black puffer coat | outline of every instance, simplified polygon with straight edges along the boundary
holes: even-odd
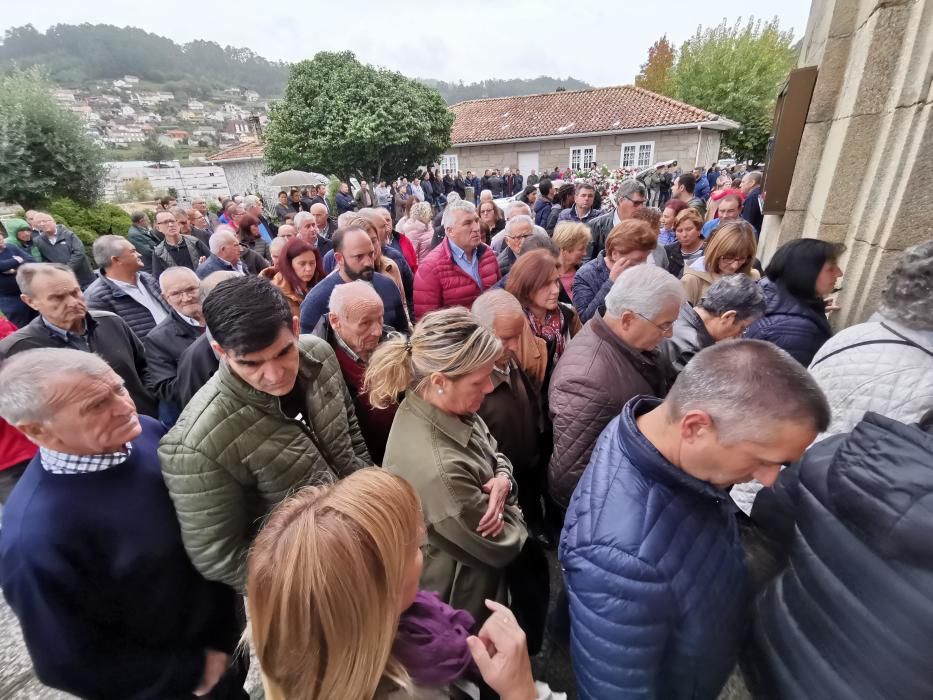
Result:
[[[155,328],[156,323],[150,311],[112,281],[101,271],[95,281],[85,290],[84,295],[88,308],[98,310],[111,312],[121,317],[140,340],[144,340],[148,333]],[[167,314],[171,312],[171,308],[163,299],[155,279],[145,272],[139,272],[139,285],[144,287],[153,300],[161,306]]]
[[[847,700],[854,698],[915,699],[933,697],[933,664],[928,660],[933,638],[933,433],[870,413],[848,434],[834,436],[812,446],[801,461],[784,471],[774,488],[761,491],[752,512],[753,521],[785,543],[788,560],[780,574],[764,589],[755,604],[755,648],[749,668],[761,687],[761,698]]]

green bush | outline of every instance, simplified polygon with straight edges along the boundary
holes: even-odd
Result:
[[[101,235],[111,233],[126,236],[131,223],[131,217],[121,207],[108,203],[98,203],[89,207],[80,204],[68,198],[53,199],[47,211],[54,217],[57,223],[62,224],[75,233],[85,246],[89,259],[93,260],[91,249],[94,241]]]
[[[338,177],[331,175],[328,184],[325,199],[331,212],[336,217],[337,208],[336,203],[336,195],[340,187],[341,181]]]

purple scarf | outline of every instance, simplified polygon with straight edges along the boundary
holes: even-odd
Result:
[[[559,307],[555,310],[546,312],[543,322],[539,322],[530,308],[524,307],[532,332],[536,336],[545,340],[549,346],[553,343],[555,348],[553,355],[553,363],[557,362],[563,354],[565,347],[565,341],[563,329],[564,319]]]
[[[438,688],[446,686],[468,674],[475,675],[477,671],[466,641],[475,623],[473,617],[466,611],[454,609],[442,601],[435,592],[419,591],[414,603],[401,615],[398,631],[392,650],[393,656],[406,668],[416,686]]]

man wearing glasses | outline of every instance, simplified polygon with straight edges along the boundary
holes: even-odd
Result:
[[[530,216],[520,215],[508,220],[504,231],[505,246],[497,258],[501,277],[507,275],[520,254],[523,242],[534,235],[534,223]]]
[[[588,223],[593,238],[587,259],[592,259],[600,254],[604,250],[606,239],[614,227],[624,220],[631,218],[634,211],[645,206],[647,195],[645,185],[634,179],[626,179],[619,183],[618,188],[612,195],[614,205],[614,210],[599,217]]]
[[[179,226],[178,220],[172,211],[157,211],[155,225],[157,230],[165,239],[153,249],[152,273],[158,280],[164,270],[176,266],[186,267],[192,271],[196,270],[201,261],[211,255],[210,251],[203,243],[193,236],[183,234]],[[189,230],[185,219],[185,229]]]

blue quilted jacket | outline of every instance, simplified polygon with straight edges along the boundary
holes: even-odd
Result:
[[[580,699],[609,700],[644,698],[704,700],[716,698],[734,666],[746,626],[751,589],[735,517],[736,509],[726,492],[690,476],[667,461],[637,429],[635,418],[661,404],[659,398],[635,397],[603,431],[567,511],[559,552],[570,602],[572,656]]]
[[[810,364],[818,350],[832,335],[832,330],[824,313],[819,312],[791,294],[780,284],[765,278],[759,283],[766,303],[766,314],[750,326],[745,337],[769,341],[780,347],[806,367]]]

